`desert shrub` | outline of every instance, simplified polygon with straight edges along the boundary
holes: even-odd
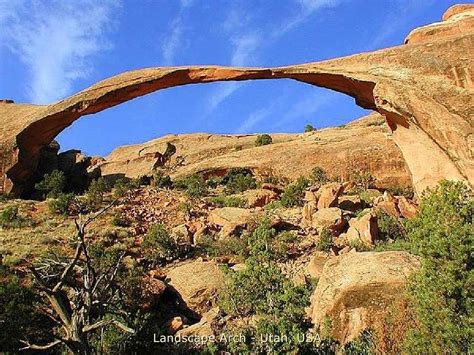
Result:
[[[319,237],[316,243],[316,249],[320,251],[330,251],[333,245],[334,245],[333,238],[332,234],[330,230],[326,228],[324,228],[320,233]]]
[[[280,179],[276,176],[272,174],[268,174],[270,175],[264,176],[262,181],[263,183],[267,183],[275,185],[278,185],[280,183]]]
[[[426,191],[422,196],[418,215],[406,223],[408,241],[412,251],[421,257],[421,270],[415,274],[409,288],[410,297],[417,319],[417,327],[408,332],[405,345],[407,353],[474,353],[474,343],[472,333],[472,321],[474,317],[474,300],[473,246],[473,236],[474,201],[471,190],[461,182],[444,181],[434,189]]]
[[[63,192],[66,186],[66,178],[64,172],[58,170],[54,170],[50,173],[44,175],[43,179],[39,182],[35,184],[35,189],[41,193],[43,198],[55,198],[59,194]]]
[[[31,219],[20,215],[18,206],[14,205],[12,206],[7,206],[4,210],[0,212],[0,227],[5,228],[20,228],[33,225]]]
[[[381,195],[381,194],[378,190],[362,189],[359,192],[359,196],[362,201],[363,201],[365,207],[366,206],[372,205],[375,198]]]
[[[111,220],[112,225],[119,227],[128,227],[131,225],[131,221],[127,218],[122,215],[123,214],[118,213],[113,216],[112,221]]]
[[[4,266],[0,265],[0,322],[2,330],[0,333],[0,352],[13,354],[18,352],[24,345],[21,341],[27,337],[31,342],[46,343],[52,340],[46,333],[52,328],[51,321],[41,314],[36,307],[39,303],[39,298],[28,283],[24,282],[14,275],[14,271]]]
[[[223,177],[216,176],[212,176],[206,180],[206,183],[209,188],[214,188],[218,187],[218,186],[223,184]]]
[[[379,230],[380,238],[383,240],[391,239],[394,240],[403,239],[405,235],[405,231],[403,226],[401,222],[396,218],[390,215],[382,210],[377,210],[377,222]]]
[[[142,178],[132,179],[126,179],[120,178],[115,181],[113,188],[113,194],[114,198],[120,198],[125,196],[131,191],[135,189],[137,189],[141,186],[141,182],[140,179]]]
[[[344,347],[344,354],[351,355],[369,355],[373,354],[374,342],[373,335],[370,330],[364,330],[359,336],[348,343]]]
[[[286,207],[290,207],[299,206],[303,205],[304,190],[309,186],[309,181],[304,177],[299,177],[294,183],[287,186],[282,194],[280,199],[282,206]]]
[[[208,194],[208,188],[206,183],[202,175],[195,174],[197,175],[192,175],[180,180],[175,182],[175,186],[179,189],[184,190],[189,197],[193,198],[197,198],[205,196]]]
[[[375,181],[375,179],[372,174],[368,171],[355,170],[355,171],[350,172],[349,176],[349,180],[353,182],[359,187],[363,189],[368,189]]]
[[[167,230],[164,225],[160,224],[156,224],[151,226],[149,230],[145,236],[141,245],[147,259],[155,259],[153,261],[158,261],[175,258],[179,255],[178,251],[178,246],[176,242],[172,237]]]
[[[313,343],[306,343],[301,341],[304,337],[311,324],[305,320],[305,308],[309,303],[309,299],[312,289],[306,285],[295,286],[291,280],[287,279],[275,261],[271,245],[276,235],[275,231],[269,227],[268,222],[262,221],[253,232],[248,241],[250,255],[247,259],[243,270],[235,272],[230,270],[225,271],[225,286],[220,290],[218,302],[221,308],[228,314],[236,316],[247,316],[256,315],[258,320],[255,326],[245,329],[247,336],[253,335],[252,341],[236,344],[229,344],[228,348],[232,351],[258,353],[282,353],[309,350],[304,347],[313,346],[320,346]],[[280,337],[280,341],[265,341],[265,336],[270,334]]]
[[[249,189],[253,189],[257,187],[256,181],[249,169],[241,168],[231,168],[223,178],[222,182],[225,186],[225,192],[228,194],[232,194],[239,193],[245,191]]]
[[[310,124],[306,124],[308,125],[305,125],[304,130],[304,132],[311,132],[316,130],[314,126]]]
[[[261,134],[263,135],[258,135],[256,139],[255,144],[257,147],[267,145],[272,143],[272,141],[273,141],[271,136],[267,134]]]
[[[104,197],[107,192],[110,191],[110,186],[104,178],[98,178],[100,179],[93,180],[90,185],[85,195],[85,200],[88,207],[94,210],[100,207],[104,200]]]
[[[234,196],[224,196],[220,195],[222,196],[218,196],[210,198],[211,203],[219,207],[245,207],[246,203],[246,201],[241,198]]]
[[[166,175],[164,172],[160,171],[156,171],[153,176],[153,185],[157,188],[170,188],[174,185],[169,175]]]
[[[354,239],[348,242],[349,247],[354,249],[359,252],[369,251],[372,250],[372,246],[366,243],[359,239]]]
[[[53,213],[63,215],[68,215],[72,212],[71,209],[72,205],[74,202],[76,197],[74,193],[61,193],[57,195],[55,199],[52,199],[48,201],[48,207],[51,213]]]
[[[222,238],[216,239],[212,236],[208,235],[201,237],[199,244],[200,252],[211,257],[236,256],[240,258],[244,258],[248,256],[247,243],[247,239],[243,236],[239,238],[235,237]]]
[[[318,166],[317,166],[312,169],[311,180],[316,183],[323,183],[329,181],[329,180],[325,171],[325,170]]]

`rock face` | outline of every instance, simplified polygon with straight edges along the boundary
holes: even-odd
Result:
[[[330,317],[332,321],[332,336],[344,344],[353,339],[362,331],[367,328],[369,318],[387,306],[393,297],[398,294],[405,285],[409,275],[418,268],[420,264],[417,258],[405,252],[374,252],[354,253],[353,252],[332,258],[325,262],[323,270],[317,286],[311,298],[310,316],[316,328],[321,327],[326,317]]]
[[[180,85],[218,81],[288,78],[338,91],[354,97],[357,104],[365,108],[377,111],[384,116],[393,132],[393,136],[407,163],[417,192],[437,183],[442,178],[465,180],[474,185],[473,136],[472,118],[474,114],[473,54],[474,42],[474,5],[463,5],[448,10],[443,22],[419,28],[410,34],[405,45],[347,57],[299,65],[273,68],[237,68],[212,66],[152,68],[127,72],[100,82],[85,90],[63,100],[49,105],[16,104],[6,101],[0,102],[0,122],[2,129],[0,136],[0,171],[2,191],[20,194],[37,169],[41,149],[49,144],[60,132],[82,116],[96,113],[135,98],[158,90]]]

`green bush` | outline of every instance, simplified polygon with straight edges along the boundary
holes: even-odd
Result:
[[[315,167],[314,167],[312,171],[311,180],[316,183],[324,183],[328,181],[330,181],[329,180],[325,171],[321,167],[317,166]]]
[[[52,199],[48,201],[48,207],[51,213],[59,214],[62,215],[66,215],[70,214],[71,210],[71,207],[74,202],[76,198],[75,194],[73,193],[61,193],[57,195],[55,199]]]
[[[27,338],[32,342],[43,343],[47,343],[52,340],[47,334],[51,330],[52,326],[51,322],[38,311],[39,298],[33,291],[30,285],[21,280],[15,275],[13,270],[0,265],[0,322],[2,331],[0,333],[0,352],[13,354],[18,352],[24,345],[21,341]]]
[[[126,218],[119,213],[115,215],[114,215],[111,222],[112,224],[113,225],[119,227],[129,227],[131,224],[130,220]]]
[[[373,348],[374,344],[373,336],[370,330],[364,330],[359,336],[348,343],[344,347],[344,354],[349,355],[370,355],[374,354]]]
[[[24,217],[20,215],[18,206],[7,206],[4,210],[0,212],[0,227],[5,228],[21,228],[32,225],[31,219]]]
[[[238,197],[232,196],[224,196],[220,195],[222,196],[218,196],[210,198],[210,202],[219,207],[245,207],[246,205],[246,201]]]
[[[152,225],[149,230],[145,236],[143,241],[141,245],[147,258],[150,259],[159,259],[156,261],[171,259],[179,255],[178,250],[178,245],[166,229],[164,225],[160,224]]]
[[[235,256],[240,258],[244,258],[248,256],[247,244],[247,240],[244,236],[239,238],[232,236],[232,237],[216,239],[212,236],[207,235],[202,237],[199,241],[199,247],[202,253],[211,257]]]
[[[316,249],[320,251],[325,251],[329,252],[334,244],[332,234],[330,230],[326,228],[324,228],[320,233],[319,237],[316,243]]]
[[[247,190],[256,188],[257,186],[256,181],[249,169],[238,168],[234,168],[229,170],[222,180],[225,185],[225,192],[228,194],[234,194],[243,192]]]
[[[54,170],[49,174],[45,174],[42,180],[35,184],[35,189],[41,192],[43,198],[49,197],[50,198],[56,198],[59,194],[63,192],[66,186],[66,178],[64,172],[58,170]]]
[[[405,236],[405,231],[403,226],[401,222],[396,218],[390,215],[382,210],[377,210],[377,221],[379,232],[380,239],[385,240],[391,239],[394,240],[403,239]]]
[[[115,181],[113,188],[113,194],[114,198],[119,198],[123,197],[132,190],[137,189],[141,186],[141,182],[140,180],[141,178],[134,179],[130,179],[120,178]],[[107,191],[108,189],[108,185],[106,190]]]
[[[110,186],[104,178],[98,178],[100,179],[93,180],[90,185],[85,195],[87,204],[91,209],[95,209],[100,208],[101,204],[103,203],[105,194],[110,190]]]
[[[473,244],[474,234],[473,226],[474,212],[474,200],[471,192],[467,186],[460,182],[443,181],[438,187],[423,194],[418,215],[406,223],[408,241],[412,251],[421,257],[421,270],[414,276],[409,289],[418,325],[415,329],[409,331],[405,344],[408,353],[448,353],[457,354],[474,352],[474,340],[472,329],[474,314],[474,302]]]
[[[286,188],[282,194],[280,201],[283,206],[289,208],[289,207],[302,206],[303,204],[304,193],[305,189],[309,186],[309,181],[304,177],[299,177],[296,182],[286,187]]]
[[[164,174],[164,172],[160,171],[156,171],[153,176],[153,185],[157,188],[170,188],[174,185],[169,175]]]
[[[176,181],[175,186],[177,188],[185,191],[188,196],[192,198],[197,198],[202,197],[207,195],[209,191],[206,183],[202,175],[196,175],[192,175],[180,180]]]
[[[260,146],[268,145],[272,143],[272,141],[273,141],[271,136],[267,134],[261,134],[263,135],[258,135],[256,139],[255,144],[257,147]]]
[[[307,124],[306,126],[305,124],[304,131],[305,133],[315,131],[316,129],[313,125],[309,124]]]
[[[358,187],[364,189],[368,189],[375,181],[375,179],[372,174],[368,171],[363,171],[358,170],[350,172],[349,177],[350,181],[354,182]]]
[[[403,196],[407,198],[408,199],[413,199],[415,194],[413,188],[414,187],[403,187],[397,186],[395,187],[391,187],[387,189],[387,190],[395,196]]]

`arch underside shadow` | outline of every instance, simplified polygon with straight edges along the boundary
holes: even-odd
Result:
[[[472,156],[472,101],[473,89],[468,86],[468,79],[461,82],[446,75],[455,66],[472,70],[472,58],[463,55],[469,47],[474,48],[474,33],[459,38],[439,41],[433,45],[413,44],[328,61],[276,68],[240,68],[213,66],[152,68],[127,72],[102,81],[72,96],[51,105],[39,106],[0,103],[0,116],[4,123],[4,133],[0,145],[0,156],[2,163],[4,192],[20,193],[37,167],[40,150],[47,145],[63,130],[82,116],[93,114],[155,91],[177,86],[218,81],[233,81],[287,78],[337,91],[353,97],[359,106],[379,112],[385,117],[393,133],[394,140],[401,150],[410,171],[415,189],[419,192],[443,178],[467,181],[473,185],[474,167]],[[438,60],[433,68],[426,66],[426,57]],[[430,92],[425,91],[430,86]]]

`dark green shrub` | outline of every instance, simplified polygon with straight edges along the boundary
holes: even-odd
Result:
[[[246,169],[238,168],[234,168],[229,170],[225,177],[222,180],[226,187],[225,190],[227,194],[233,194],[242,192],[247,190],[256,188],[257,186],[256,181],[252,174],[250,170]]]
[[[303,204],[304,193],[305,189],[309,186],[309,180],[304,177],[299,177],[296,182],[286,187],[286,188],[282,194],[280,199],[281,203],[284,207],[289,207],[302,206]]]
[[[104,197],[107,192],[110,191],[110,186],[104,178],[100,178],[92,181],[85,195],[87,205],[92,209],[96,209],[100,207],[104,200]]]
[[[169,175],[164,174],[164,172],[160,171],[156,171],[153,176],[153,185],[157,188],[170,188],[174,185]]]
[[[321,167],[317,166],[315,167],[314,167],[312,171],[311,180],[316,183],[324,183],[328,181],[330,181],[329,180],[326,173]]]
[[[349,176],[350,181],[354,182],[359,188],[366,189],[370,188],[370,187],[375,181],[375,179],[371,173],[371,172],[367,171],[355,170],[350,173]]]
[[[306,126],[305,124],[304,131],[305,133],[315,131],[316,129],[313,125],[309,124],[307,124]]]
[[[418,326],[409,331],[405,344],[407,353],[448,353],[457,354],[474,352],[474,339],[472,332],[472,321],[474,317],[474,302],[473,244],[474,238],[473,224],[474,214],[474,200],[471,192],[467,186],[460,182],[443,181],[438,187],[423,194],[418,215],[406,223],[408,241],[413,252],[421,257],[421,270],[413,277],[409,290]]]
[[[387,190],[395,196],[403,196],[407,198],[408,199],[413,199],[415,194],[413,188],[414,187],[403,187],[397,186],[395,187],[391,187],[387,189]]]
[[[202,175],[192,175],[183,179],[176,181],[175,186],[177,188],[185,191],[188,196],[192,198],[197,198],[202,197],[207,195],[209,191],[206,183]]]
[[[14,275],[14,271],[5,267],[0,264],[0,322],[2,331],[0,331],[0,352],[13,354],[18,352],[24,345],[21,341],[27,338],[31,341],[36,343],[47,343],[53,340],[46,334],[51,330],[52,325],[50,321],[38,311],[39,298],[30,286]]]
[[[43,198],[55,198],[59,194],[63,192],[66,186],[66,178],[64,172],[58,170],[54,170],[49,174],[45,174],[43,178],[40,182],[35,184],[35,189],[41,192]]]
[[[319,237],[316,243],[316,249],[320,251],[325,251],[329,252],[334,244],[332,234],[330,230],[326,228],[324,228],[320,233]]]
[[[218,196],[210,198],[210,202],[219,207],[245,207],[246,203],[246,201],[238,197],[232,196]]]
[[[403,226],[401,222],[396,218],[390,215],[382,210],[377,210],[377,222],[379,230],[379,235],[382,240],[392,239],[393,240],[403,239],[405,235],[405,231]]]
[[[266,134],[261,134],[263,135],[258,135],[256,139],[255,144],[257,147],[267,145],[272,143],[272,138],[270,135]]]
[[[113,188],[113,194],[114,198],[120,198],[125,196],[131,191],[139,188],[141,184],[139,178],[137,179],[130,179],[120,178],[115,181]],[[109,189],[108,186],[107,187],[104,191],[105,192]]]
[[[222,238],[216,239],[212,236],[203,236],[199,242],[199,247],[202,253],[211,257],[236,256],[241,258],[245,258],[248,254],[247,245],[247,239],[243,237],[238,238],[233,236],[228,238]]]
[[[373,349],[374,346],[373,341],[373,336],[370,330],[364,330],[359,336],[344,346],[344,354],[351,355],[369,355],[374,354]]]
[[[20,228],[33,225],[32,224],[31,218],[27,218],[20,215],[18,206],[8,206],[4,210],[0,212],[0,227],[5,228]]]
[[[157,261],[173,258],[178,256],[178,245],[166,229],[164,225],[160,224],[152,225],[149,230],[145,236],[143,241],[141,245],[147,258],[150,259],[158,259]]]
[[[48,207],[51,213],[66,215],[70,214],[72,205],[75,201],[76,197],[75,197],[74,193],[61,193],[56,196],[56,198],[48,201]]]
[[[115,215],[114,215],[111,222],[112,224],[113,225],[119,227],[128,227],[131,225],[131,221],[123,216],[119,213]]]

